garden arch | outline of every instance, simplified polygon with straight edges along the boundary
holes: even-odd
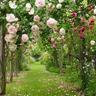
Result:
[[[93,53],[91,49],[91,48],[95,43],[95,41],[90,39],[86,40],[86,38],[94,38],[96,38],[92,35],[89,36],[88,32],[91,31],[92,31],[94,35],[94,31],[95,21],[94,15],[96,15],[96,8],[94,7],[95,5],[89,0],[89,4],[85,3],[82,3],[83,0],[78,1],[78,0],[75,2],[68,0],[62,4],[62,1],[58,6],[58,2],[56,1],[49,2],[48,0],[47,4],[45,8],[45,0],[42,1],[44,2],[40,5],[38,5],[38,0],[36,0],[35,4],[37,5],[35,7],[33,2],[32,4],[25,2],[20,2],[18,3],[22,5],[18,7],[15,5],[16,6],[12,6],[15,4],[11,1],[10,4],[12,4],[8,7],[8,11],[6,7],[2,8],[3,4],[0,8],[2,18],[0,18],[0,22],[1,24],[4,23],[1,25],[0,44],[0,69],[1,67],[0,73],[2,73],[1,77],[2,86],[3,86],[0,90],[4,90],[3,93],[4,95],[5,93],[6,82],[5,75],[5,65],[4,60],[5,56],[5,40],[8,47],[12,52],[19,48],[20,46],[26,44],[28,40],[33,40],[33,42],[36,42],[36,37],[41,37],[42,43],[48,47],[47,49],[48,51],[52,48],[53,48],[52,51],[54,59],[54,60],[58,60],[56,59],[59,58],[59,65],[62,70],[62,66],[63,58],[60,58],[65,54],[67,54],[69,58],[71,57],[75,58],[79,60],[81,70],[82,88],[85,91],[86,88],[89,80],[90,70],[90,65],[86,66],[86,61],[88,64],[92,61],[89,61],[94,58],[94,54],[95,50],[94,47],[93,47],[94,51]],[[92,46],[90,47],[88,44],[90,42]],[[58,50],[60,54],[59,55],[56,53]],[[8,2],[9,1],[3,3],[6,5]],[[17,7],[17,10],[13,11],[15,8],[16,7]],[[7,37],[13,35],[14,33],[14,36],[13,37]],[[14,41],[12,41],[10,43],[10,38]],[[66,52],[62,55],[62,53],[63,51]],[[33,11],[35,11],[34,8],[36,9],[37,8],[36,12]],[[4,30],[2,30],[2,25],[3,26]],[[26,9],[24,9],[24,6],[26,6]],[[66,14],[61,14],[64,12]],[[79,53],[79,55],[74,53]],[[6,32],[7,31],[6,35],[4,32]],[[88,54],[91,54],[90,57]],[[57,5],[55,8],[55,4]],[[21,24],[19,27],[19,23]],[[87,54],[86,52],[90,52]],[[57,55],[59,56],[56,57],[56,54]],[[63,50],[63,48],[64,47],[65,49]],[[87,2],[85,0],[83,1]],[[63,5],[64,9],[62,7]],[[8,14],[5,13],[9,12],[8,13]],[[28,22],[32,21],[31,22],[31,23]],[[15,41],[13,39],[14,37]],[[10,45],[12,45],[12,46],[8,46]],[[63,46],[62,48],[62,45],[65,45]],[[75,47],[78,46],[78,48]],[[76,37],[75,39],[73,38]],[[92,62],[95,63],[96,63],[96,62]],[[65,6],[66,4],[66,8]],[[70,9],[69,7],[70,5]],[[94,9],[94,13],[93,11]],[[85,15],[86,13],[86,17]],[[5,26],[6,24],[6,28]],[[28,36],[29,34],[29,38]],[[66,46],[65,44],[66,42]],[[87,62],[86,60],[87,58]],[[86,74],[85,72],[86,70]]]

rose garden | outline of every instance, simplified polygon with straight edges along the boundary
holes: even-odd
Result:
[[[96,96],[96,0],[1,0],[0,3],[0,96]]]

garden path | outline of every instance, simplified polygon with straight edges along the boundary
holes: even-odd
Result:
[[[7,87],[7,96],[79,96],[72,85],[68,86],[70,85],[65,83],[64,82],[63,78],[64,79],[63,77],[65,76],[61,76],[55,73],[51,73],[47,71],[46,72],[45,66],[37,63],[30,65],[31,70],[26,72],[21,73],[20,76],[15,78],[13,83],[8,84]]]

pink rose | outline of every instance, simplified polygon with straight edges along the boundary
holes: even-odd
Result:
[[[58,22],[54,19],[53,18],[49,18],[47,21],[47,25],[49,28],[53,28],[56,27]]]
[[[29,39],[28,35],[27,34],[23,34],[21,38],[22,39],[22,43],[23,41],[24,43],[28,41]]]
[[[34,15],[34,20],[35,22],[39,22],[40,20],[40,18],[37,14],[35,17]]]
[[[35,3],[35,4],[37,8],[41,8],[45,6],[45,0],[36,0]]]
[[[38,32],[39,31],[39,27],[37,25],[33,25],[31,28],[32,32]]]
[[[52,48],[56,48],[57,47],[55,42],[54,44],[53,42],[52,47]]]
[[[13,26],[15,25],[10,25],[10,27],[9,25],[7,29],[9,34],[16,34],[18,30],[17,27]]]
[[[78,14],[75,12],[73,12],[72,15],[73,17],[77,17]]]
[[[7,22],[11,23],[17,21],[18,21],[18,17],[17,19],[14,14],[7,14],[6,17]]]

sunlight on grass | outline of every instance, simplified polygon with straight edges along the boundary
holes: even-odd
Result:
[[[34,64],[33,66],[32,64],[31,71],[28,71],[27,74],[22,74],[24,75],[23,77],[21,73],[21,75],[18,79],[17,77],[16,83],[14,79],[14,82],[7,85],[7,93],[8,95],[6,96],[78,96],[76,92],[75,92],[71,89],[67,89],[68,86],[64,83],[63,77],[58,75],[55,73],[51,73],[46,71],[44,65],[36,64]]]

